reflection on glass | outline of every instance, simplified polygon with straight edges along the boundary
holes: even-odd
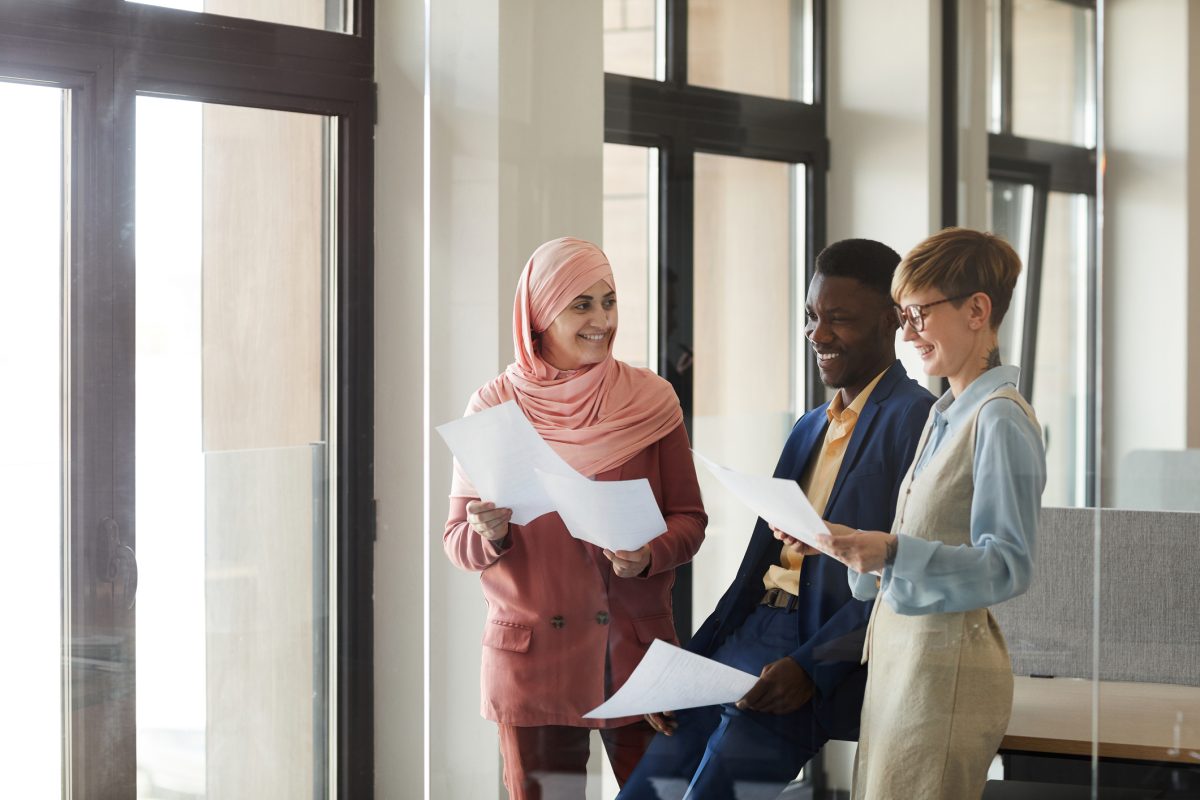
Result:
[[[754,474],[771,474],[797,412],[796,378],[803,363],[801,305],[794,298],[803,296],[802,226],[796,224],[795,185],[804,186],[803,166],[697,153],[695,164],[693,446],[706,456],[729,467]],[[693,622],[702,623],[733,578],[756,518],[704,470],[698,470],[709,523],[705,544],[694,561]]]
[[[994,133],[1002,132],[1002,95],[1003,67],[1001,59],[1002,47],[1000,39],[1001,25],[1001,0],[985,0],[985,61],[987,65],[987,131]]]
[[[652,79],[663,79],[658,63],[656,0],[604,0],[603,16],[604,40],[604,72]]]
[[[0,602],[5,610],[5,724],[0,729],[0,751],[9,767],[0,774],[0,797],[57,797],[61,795],[62,707],[62,484],[61,391],[63,139],[62,135],[64,94],[61,90],[0,82],[0,108],[19,124],[0,125],[0,172],[10,190],[0,193],[0,267],[6,292],[0,319],[0,370],[11,389],[0,393],[0,417],[4,422],[6,444],[0,451],[0,505],[6,512],[12,552],[6,579],[0,583]]]
[[[1086,495],[1086,446],[1087,340],[1088,199],[1084,196],[1053,192],[1048,195],[1045,247],[1039,291],[1039,306],[1033,399],[1046,442],[1047,481],[1042,503],[1047,506],[1083,506]]]
[[[688,80],[690,84],[758,95],[812,102],[812,25],[811,0],[757,0],[753,2],[732,3],[725,0],[688,0]]]
[[[1010,243],[1020,258],[1023,266],[1028,265],[1031,251],[1031,235],[1034,193],[1032,185],[1005,181],[989,181],[988,210],[992,231]],[[1005,362],[1020,366],[1023,343],[1027,271],[1023,267],[1013,292],[1009,309],[999,331],[1000,352]]]
[[[610,259],[618,289],[619,332],[614,345],[614,357],[635,366],[654,368],[653,351],[657,324],[652,299],[656,294],[655,270],[650,268],[657,263],[657,149],[610,144],[604,144],[603,249]]]
[[[137,606],[137,756],[139,799],[325,796],[328,570],[325,507],[325,188],[326,120],[322,117],[140,97],[137,106],[136,520],[140,582]]]
[[[208,13],[323,30],[340,31],[349,30],[343,0],[125,0],[129,2],[168,8]]]
[[[1013,134],[1022,136],[1094,147],[1095,90],[1094,10],[1058,0],[1015,0],[1013,4],[1012,69]]]

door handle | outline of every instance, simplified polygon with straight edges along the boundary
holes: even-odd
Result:
[[[113,597],[115,602],[118,580],[121,584],[123,604],[126,610],[132,609],[135,602],[138,583],[138,571],[135,552],[129,545],[121,543],[120,529],[116,521],[109,517],[105,517],[100,522],[98,536],[98,546],[96,563],[99,580],[113,584]]]

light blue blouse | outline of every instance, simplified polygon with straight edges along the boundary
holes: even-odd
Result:
[[[1030,584],[1037,523],[1046,476],[1044,447],[1038,431],[1019,406],[1010,400],[1000,400],[985,405],[978,416],[973,468],[974,488],[971,509],[971,546],[954,546],[900,534],[895,564],[884,569],[877,589],[875,575],[848,571],[851,589],[856,599],[871,599],[881,590],[888,605],[899,614],[911,615],[963,611],[990,606],[1021,594]],[[971,383],[957,400],[949,390],[932,407],[929,438],[917,458],[914,476],[918,476],[940,448],[969,423],[972,416],[987,397],[1004,385],[1016,386],[1020,370],[1013,366],[1000,366],[988,370]]]

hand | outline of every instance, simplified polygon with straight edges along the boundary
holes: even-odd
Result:
[[[476,500],[472,500],[466,505],[467,520],[473,531],[485,539],[495,542],[502,540],[508,535],[512,511],[508,508],[496,508],[493,503]]]
[[[790,657],[786,656],[768,664],[762,670],[759,680],[744,697],[736,703],[736,708],[775,714],[783,714],[795,711],[811,700],[814,693],[814,686],[811,679],[802,667]]]
[[[885,566],[889,545],[898,538],[893,534],[874,531],[857,531],[844,525],[829,523],[830,534],[817,534],[815,538],[819,549],[859,573],[879,572]]]
[[[639,576],[648,568],[651,559],[650,546],[648,544],[635,551],[618,550],[614,551],[603,549],[603,553],[612,563],[614,573],[619,577],[626,578]]]
[[[800,555],[809,556],[822,555],[820,551],[772,525],[770,526],[775,538],[782,542],[794,552]]]
[[[678,722],[673,711],[664,711],[662,712],[645,714],[644,718],[654,730],[667,736],[671,736],[678,726]]]

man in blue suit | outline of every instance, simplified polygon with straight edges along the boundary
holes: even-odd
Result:
[[[761,677],[738,703],[647,715],[659,733],[618,797],[624,800],[775,798],[830,738],[856,739],[866,673],[859,659],[871,605],[851,598],[845,566],[827,556],[803,556],[794,544],[786,544],[759,518],[734,582],[688,644],[688,649]],[[879,241],[855,239],[833,243],[819,254],[806,301],[806,337],[816,352],[822,382],[838,391],[833,400],[803,415],[791,430],[774,475],[797,480],[823,518],[859,529],[890,530],[898,493],[934,397],[909,377],[895,355],[896,316],[890,294],[891,277],[901,257]]]

